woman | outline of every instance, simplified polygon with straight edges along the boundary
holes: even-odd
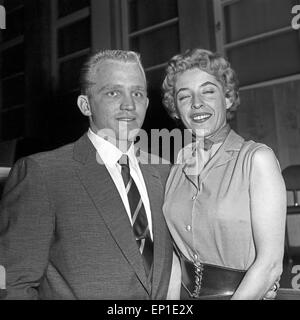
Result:
[[[263,144],[245,140],[231,129],[227,123],[226,114],[236,108],[239,104],[238,87],[236,76],[228,61],[219,55],[203,49],[194,49],[173,57],[168,64],[166,77],[163,83],[164,98],[163,102],[172,117],[179,119],[187,129],[192,131],[195,141],[183,149],[179,156],[178,161],[173,167],[167,182],[164,209],[164,213],[180,259],[181,271],[181,299],[217,298],[226,299],[262,299],[282,273],[286,208],[286,191],[278,162],[272,150]],[[175,268],[171,279],[176,278]]]

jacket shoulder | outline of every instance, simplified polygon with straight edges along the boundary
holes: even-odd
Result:
[[[38,163],[42,165],[44,164],[50,163],[54,164],[62,160],[67,159],[65,160],[72,158],[74,146],[74,143],[71,143],[55,149],[54,150],[46,151],[30,155],[24,159],[26,159],[27,158]]]

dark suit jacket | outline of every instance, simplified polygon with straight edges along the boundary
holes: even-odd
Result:
[[[76,142],[53,151],[33,155],[18,161],[11,171],[0,207],[0,264],[5,266],[7,274],[7,298],[14,299],[38,298],[45,299],[164,299],[166,296],[172,261],[172,244],[162,212],[165,181],[169,170],[169,165],[141,165],[149,197],[153,221],[154,255],[153,279],[151,285],[147,281],[142,260],[134,238],[131,225],[119,194],[106,168],[96,162],[96,151],[86,134]]]

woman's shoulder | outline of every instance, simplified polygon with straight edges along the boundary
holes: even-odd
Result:
[[[241,148],[241,153],[245,155],[243,156],[248,159],[249,159],[252,165],[264,166],[264,167],[269,165],[270,164],[275,162],[280,169],[280,165],[278,160],[272,148],[266,144],[260,142],[256,142],[252,140],[245,140]]]
[[[237,152],[241,155],[247,154],[251,154],[258,150],[272,150],[269,146],[261,142],[257,142],[251,139],[248,139],[238,133],[234,130],[232,129],[229,134],[225,141],[225,151],[232,150],[236,152]]]
[[[244,140],[241,150],[243,150],[247,152],[252,153],[258,150],[271,150],[272,152],[272,148],[267,145],[267,144],[259,142],[257,142],[253,140]]]
[[[240,153],[245,156],[252,158],[255,155],[259,155],[263,157],[266,156],[273,156],[276,158],[275,154],[272,148],[266,144],[261,142],[257,142],[253,140],[244,140],[241,146]]]

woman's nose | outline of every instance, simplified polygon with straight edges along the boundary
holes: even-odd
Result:
[[[203,105],[203,103],[201,97],[200,97],[197,95],[195,95],[193,99],[192,108],[195,109],[200,109]]]
[[[195,109],[199,109],[204,105],[201,103],[193,103],[192,108]]]

